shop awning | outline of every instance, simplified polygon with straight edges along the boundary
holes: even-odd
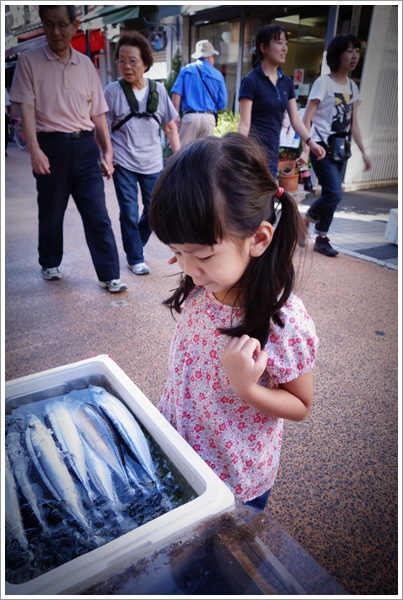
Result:
[[[35,33],[21,35],[16,38],[16,44],[5,50],[5,59],[13,57],[22,52],[36,48],[46,43],[46,36],[42,34],[43,30],[42,29]],[[103,31],[99,30],[90,31],[90,48],[91,52],[98,52],[105,47]],[[86,54],[86,42],[85,35],[80,29],[72,39],[71,43],[74,48],[80,52]]]
[[[113,5],[111,6],[101,6],[82,18],[80,21],[80,29],[85,31],[89,29],[100,29],[108,25],[116,25],[116,24],[124,21],[138,18],[139,14],[139,6],[134,6],[130,7],[126,6],[119,6]]]
[[[171,5],[159,5],[158,8],[158,13],[159,19],[162,19],[167,17],[174,16],[181,14],[181,13],[183,6],[181,5],[173,5],[169,4]]]
[[[167,17],[179,15],[180,14],[189,16],[200,11],[208,9],[217,7],[222,5],[218,3],[214,4],[195,4],[191,3],[193,4],[182,5],[166,4],[162,5],[158,5],[158,15],[160,20]]]
[[[19,39],[15,38],[16,43],[5,50],[5,59],[15,56],[19,53],[24,51],[33,49],[38,47],[46,43],[46,39],[45,35],[40,35],[36,34],[29,38],[26,35],[24,41],[19,41]]]

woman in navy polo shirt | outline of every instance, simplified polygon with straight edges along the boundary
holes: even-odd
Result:
[[[275,178],[278,174],[278,159],[280,135],[284,111],[287,110],[294,130],[309,147],[319,160],[326,154],[323,148],[311,138],[308,130],[303,123],[299,115],[294,92],[294,84],[292,78],[283,74],[280,68],[285,62],[288,49],[287,35],[284,29],[276,25],[265,25],[258,30],[256,37],[256,51],[258,62],[255,68],[242,79],[239,93],[240,111],[240,122],[238,131],[246,136],[250,135],[257,136],[266,149],[270,170]],[[298,166],[302,166],[307,162],[300,158],[296,161]]]

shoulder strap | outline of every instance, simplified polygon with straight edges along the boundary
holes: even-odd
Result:
[[[136,98],[132,90],[132,88],[131,84],[126,81],[125,79],[121,78],[119,82],[124,92],[128,102],[130,108],[132,112],[138,112],[139,108],[139,106]]]
[[[135,116],[140,118],[145,117],[153,117],[160,126],[160,122],[155,114],[154,114],[158,108],[159,96],[156,86],[156,82],[149,78],[149,92],[147,102],[147,113],[140,113],[137,99],[133,92],[131,84],[122,78],[118,80],[124,92],[130,108],[130,113],[121,121],[112,127],[112,132],[118,129],[129,120]]]
[[[156,88],[156,83],[153,79],[149,79],[149,93],[147,103],[147,112],[150,113],[155,113],[158,107],[159,98],[159,94]]]
[[[197,65],[196,65],[198,72],[203,83],[207,91],[215,106],[216,108],[216,101],[212,95],[212,94],[203,77],[202,76],[200,67]]]

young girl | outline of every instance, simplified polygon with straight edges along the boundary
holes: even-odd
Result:
[[[250,138],[232,132],[222,137],[203,137],[185,146],[171,158],[155,186],[150,207],[150,224],[157,237],[171,249],[183,273],[178,288],[165,303],[180,315],[172,341],[166,385],[159,406],[160,411],[230,488],[238,501],[247,502],[257,498],[255,505],[263,508],[278,471],[284,418],[300,422],[308,415],[313,399],[312,371],[318,344],[314,325],[299,298],[293,294],[294,277],[293,254],[301,234],[302,220],[293,198],[276,185],[270,173],[264,151]],[[281,203],[281,215],[276,225],[276,206]]]
[[[350,131],[362,154],[365,170],[371,169],[371,162],[365,150],[357,118],[359,93],[356,83],[350,79],[349,75],[359,63],[361,42],[352,34],[342,34],[335,37],[328,46],[326,59],[330,70],[330,74],[319,77],[312,86],[303,120],[310,131],[311,138],[326,147],[330,134]],[[335,257],[339,252],[332,247],[327,236],[337,207],[343,196],[342,185],[347,162],[335,162],[328,156],[319,162],[312,152],[310,156],[313,168],[321,186],[321,196],[314,200],[306,215],[306,224],[315,223],[316,238],[313,250],[329,257]],[[308,161],[309,149],[306,145],[301,156],[303,162]]]
[[[284,112],[287,110],[292,126],[296,133],[310,148],[315,155],[320,159],[325,156],[324,149],[309,136],[309,132],[300,118],[295,97],[294,86],[292,78],[283,74],[281,70],[285,62],[288,51],[288,44],[286,31],[278,25],[264,25],[256,33],[256,46],[257,64],[254,69],[245,76],[241,83],[239,94],[240,123],[238,131],[246,136],[255,134],[266,149],[269,164],[273,177],[277,177],[280,136]],[[298,166],[303,166],[306,161],[302,155],[297,162]]]

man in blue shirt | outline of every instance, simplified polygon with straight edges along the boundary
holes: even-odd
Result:
[[[178,113],[182,112],[182,118],[179,131],[181,146],[203,135],[213,135],[215,126],[215,115],[226,107],[228,99],[228,95],[224,78],[220,71],[214,67],[215,55],[219,54],[208,40],[200,40],[196,45],[195,51],[192,55],[196,62],[188,64],[182,68],[172,88],[172,101]]]

